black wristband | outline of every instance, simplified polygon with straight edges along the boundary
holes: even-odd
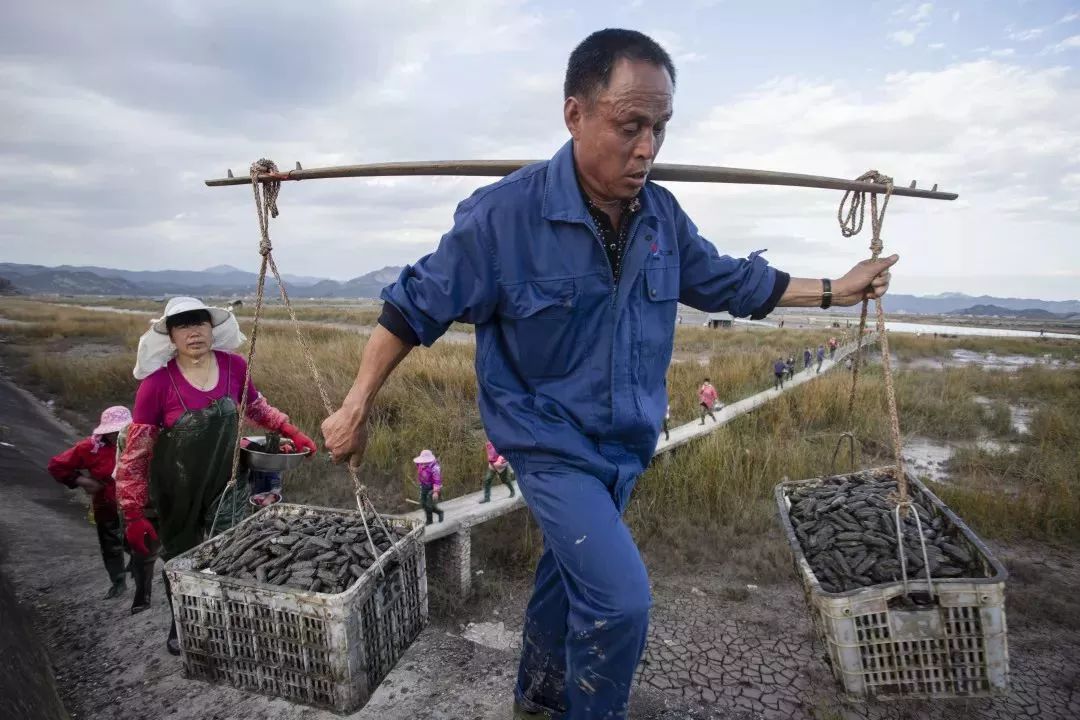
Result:
[[[822,282],[823,287],[822,292],[822,296],[821,309],[828,309],[832,303],[832,293],[831,280],[823,277]]]

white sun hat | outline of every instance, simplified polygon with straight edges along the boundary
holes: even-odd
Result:
[[[419,456],[413,459],[414,464],[427,464],[436,461],[436,458],[430,449],[424,449]]]
[[[180,314],[196,310],[207,310],[211,317],[211,326],[216,327],[229,319],[231,314],[227,309],[207,306],[203,301],[193,297],[181,297],[170,298],[166,306],[164,315],[153,323],[152,327],[154,331],[164,335],[168,334],[166,323],[167,318]]]

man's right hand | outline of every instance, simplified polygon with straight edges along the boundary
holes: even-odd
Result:
[[[366,448],[367,438],[367,422],[355,420],[355,414],[342,407],[322,422],[321,428],[325,441],[325,446],[334,463],[339,463],[347,461],[355,468],[359,465]]]

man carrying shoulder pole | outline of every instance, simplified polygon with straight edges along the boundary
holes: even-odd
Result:
[[[725,256],[700,235],[671,192],[648,180],[672,115],[676,73],[669,55],[649,37],[629,30],[603,30],[587,37],[570,55],[564,86],[564,119],[571,138],[549,161],[530,165],[476,192],[457,207],[453,226],[435,251],[403,270],[397,281],[383,291],[384,311],[364,350],[357,377],[341,408],[322,424],[327,447],[336,461],[360,461],[377,393],[395,367],[418,343],[429,347],[456,321],[475,324],[480,411],[488,436],[517,472],[519,486],[544,535],[545,546],[526,613],[522,657],[515,691],[518,718],[626,718],[631,685],[645,642],[651,600],[646,569],[622,516],[635,483],[655,449],[667,401],[665,382],[679,302],[703,311],[762,318],[778,306],[852,305],[885,292],[895,257],[860,263],[833,282],[795,278],[770,267],[758,252],[743,260]]]

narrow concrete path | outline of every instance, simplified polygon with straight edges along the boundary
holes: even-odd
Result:
[[[843,361],[857,349],[857,343],[853,342],[838,349],[833,359],[824,360],[819,373],[814,364],[806,370],[796,373],[792,379],[786,380],[782,389],[771,388],[725,406],[714,413],[716,420],[706,419],[705,424],[695,421],[670,429],[670,439],[659,438],[654,457],[713,433],[733,420],[779,397],[784,393],[822,376],[834,368],[843,366]],[[492,489],[492,502],[480,504],[484,492],[479,491],[443,501],[440,506],[444,513],[444,521],[427,526],[423,537],[426,542],[437,540],[527,506],[520,494],[509,498],[505,487],[499,485]],[[421,509],[405,515],[411,519],[423,522],[426,516]],[[864,336],[863,345],[869,345],[877,340],[876,332]],[[483,485],[478,479],[476,485]]]

